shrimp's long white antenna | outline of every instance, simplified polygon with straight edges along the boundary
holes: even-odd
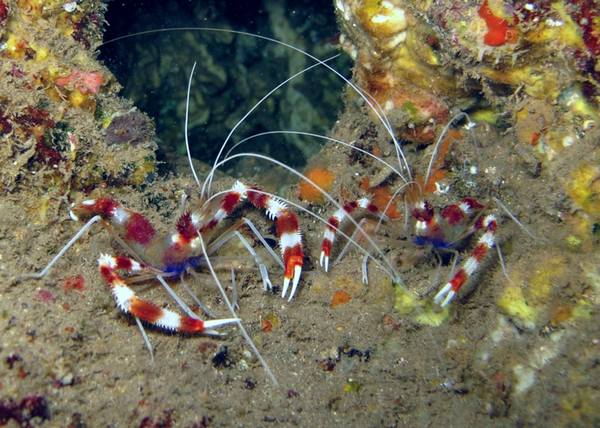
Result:
[[[321,64],[317,63],[305,68],[286,79],[277,85],[260,99],[257,103],[255,103],[249,111],[235,124],[229,132],[226,138],[221,146],[213,164],[213,170],[216,169],[216,166],[226,146],[234,132],[253,111],[276,91],[283,86],[295,78],[316,67]],[[213,175],[211,170],[211,172],[202,185],[200,197],[203,198],[205,194],[205,190],[210,191]],[[338,54],[325,60],[323,64],[338,57],[340,55]],[[187,116],[187,110],[186,112],[186,118]]]
[[[546,238],[536,236],[533,232],[530,231],[528,227],[523,224],[508,208],[504,203],[494,196],[493,199],[496,203],[510,218],[518,226],[531,238],[534,240],[540,240],[538,241],[548,242]]]
[[[198,236],[202,251],[208,267],[213,278],[218,287],[223,299],[227,306],[230,312],[234,318],[239,318],[236,313],[234,308],[229,299],[213,267],[208,254],[202,235],[198,232],[197,236]],[[241,322],[238,319],[237,324],[242,335],[253,351],[274,385],[278,387],[279,383],[266,361],[260,353]]]
[[[212,182],[212,174],[201,184],[193,165],[188,135],[189,109],[192,79],[196,64],[195,61],[189,76],[186,98],[185,123],[185,127],[184,131],[186,148],[187,155],[194,178],[199,187],[201,187],[201,198],[203,198],[205,190],[209,192]],[[256,108],[271,95],[280,88],[295,78],[315,67],[321,64],[313,64],[288,78],[279,84],[270,91],[257,102],[232,128],[221,146],[213,165],[214,168],[233,133]],[[339,54],[325,60],[326,62],[339,56]]]
[[[196,67],[197,62],[194,62],[189,78],[186,97],[185,114],[184,129],[184,133],[187,156],[193,176],[199,187],[201,185],[200,181],[194,168],[190,150],[190,147],[188,134],[189,112],[190,98],[192,81],[194,72]]]
[[[152,365],[154,362],[154,356],[153,347],[151,342],[148,336],[140,319],[136,316],[134,316],[135,321],[139,329],[142,336],[144,342],[150,354]]]
[[[392,129],[387,118],[384,119],[385,114],[380,113],[375,107],[372,101],[366,95],[366,92],[323,61],[301,49],[285,42],[269,37],[242,31],[211,27],[176,27],[174,28],[148,30],[117,37],[98,45],[98,47],[106,45],[121,40],[148,34],[153,34],[165,32],[188,31],[198,31],[221,32],[236,34],[257,38],[281,45],[298,52],[306,56],[321,65],[327,68],[335,74],[352,88],[367,104],[371,108],[390,136],[394,144],[399,164],[406,169],[409,181],[413,180],[408,162]]]
[[[388,167],[392,171],[401,178],[404,183],[408,183],[405,177],[397,169],[381,158],[369,152],[344,141],[322,135],[309,132],[286,130],[280,130],[276,131],[268,131],[255,134],[241,140],[231,147],[225,155],[227,157],[238,147],[244,143],[255,138],[267,135],[285,134],[300,135],[322,139],[328,141],[350,148],[352,150],[359,152],[372,158]]]
[[[45,276],[53,266],[69,249],[93,224],[102,219],[103,218],[99,215],[93,217],[83,226],[79,230],[62,248],[52,259],[40,272],[23,274],[15,279],[18,281],[29,278],[39,279]],[[78,220],[77,219],[72,212],[71,215],[74,220]]]
[[[381,225],[382,221],[387,217],[386,212],[387,214],[388,210],[400,192],[401,192],[407,187],[410,185],[418,185],[418,183],[413,181],[414,182],[409,182],[404,184],[397,189],[392,195],[386,205],[378,221],[376,226],[375,231],[377,231]]]

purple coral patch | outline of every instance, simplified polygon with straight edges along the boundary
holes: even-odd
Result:
[[[153,129],[151,121],[141,112],[133,111],[123,115],[114,118],[106,130],[106,139],[108,145],[120,145],[127,144],[138,145],[150,141]]]

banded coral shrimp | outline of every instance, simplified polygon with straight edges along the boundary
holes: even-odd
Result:
[[[408,201],[414,206],[410,210],[410,215],[415,221],[413,242],[419,247],[428,246],[440,251],[452,251],[463,240],[473,234],[482,233],[471,254],[453,276],[438,292],[434,298],[435,303],[444,308],[454,299],[462,287],[479,268],[488,255],[489,251],[495,247],[497,223],[496,217],[492,214],[481,214],[485,207],[479,201],[467,196],[457,203],[447,205],[437,211],[430,202],[425,199],[425,192],[435,186],[437,193],[446,193],[432,174],[436,155],[452,123],[463,118],[467,118],[467,129],[474,125],[465,113],[459,113],[450,120],[441,132],[433,148],[427,170],[421,182],[409,182],[404,179],[404,185],[396,190],[384,207],[378,206],[368,197],[346,202],[342,210],[338,210],[332,214],[323,236],[322,247],[319,264],[327,272],[330,258],[336,234],[349,217],[365,218],[369,215],[380,218],[375,231],[386,218],[386,213],[400,192],[404,194],[405,211],[404,216],[407,223],[409,214]],[[368,257],[363,260],[363,282],[368,283],[367,267]],[[411,195],[411,185],[418,188],[418,195]],[[344,249],[336,260],[340,260],[344,253]],[[455,254],[454,265],[459,255]],[[442,150],[447,153],[447,147]]]

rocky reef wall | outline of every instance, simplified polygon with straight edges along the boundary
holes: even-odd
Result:
[[[1,69],[0,94],[0,137],[2,141],[0,157],[0,181],[3,192],[13,193],[25,189],[38,193],[47,204],[71,198],[71,192],[82,191],[88,193],[96,188],[128,184],[140,185],[149,178],[155,169],[155,156],[154,127],[150,119],[134,107],[131,102],[117,96],[120,86],[111,73],[96,57],[95,47],[101,44],[105,5],[99,1],[67,2],[53,1],[3,0],[0,4]]]
[[[467,344],[469,335],[459,328],[444,346],[447,357],[461,360],[469,353],[459,376],[481,393],[484,407],[491,417],[508,417],[531,422],[554,402],[553,421],[563,426],[592,423],[600,417],[589,405],[598,397],[584,377],[589,361],[586,356],[597,344],[597,329],[591,326],[598,320],[599,204],[600,118],[599,3],[594,1],[514,2],[490,0],[461,2],[340,0],[334,2],[342,33],[340,43],[355,61],[354,76],[356,83],[371,95],[397,132],[423,197],[440,207],[466,196],[478,198],[503,219],[498,243],[505,256],[496,269],[489,268],[474,282],[476,287],[492,287],[492,293],[475,305],[493,305],[486,315],[493,317],[475,343]],[[350,173],[340,173],[332,186],[334,192],[352,198],[366,192],[391,195],[399,185],[389,170],[363,156],[343,154],[331,147],[320,159],[322,165],[345,161],[358,167]],[[423,285],[419,257],[401,250],[404,244],[398,241],[389,254],[408,278],[406,287],[397,287],[396,311],[419,324],[441,325],[449,319],[422,299],[431,283]],[[345,124],[336,127],[334,135],[392,163],[396,159],[389,138],[370,107],[349,90]],[[470,118],[459,120],[434,152],[433,145],[440,138],[441,131],[459,112],[467,112]],[[436,156],[428,183],[422,181],[431,157]],[[467,318],[450,315],[449,322],[466,327]],[[509,217],[514,214],[527,225],[519,228]],[[541,397],[559,383],[557,395]],[[568,378],[555,378],[559,366]],[[360,113],[370,116],[368,121],[355,120]],[[572,355],[570,366],[560,355]]]

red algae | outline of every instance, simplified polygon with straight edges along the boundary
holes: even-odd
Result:
[[[63,289],[67,292],[75,290],[76,291],[83,291],[85,287],[85,283],[83,275],[75,275],[66,277],[63,281],[62,284]]]
[[[11,132],[13,128],[12,125],[9,120],[8,116],[4,115],[1,110],[0,113],[0,134],[7,134]]]
[[[484,37],[484,43],[490,46],[494,46],[495,47],[504,45],[506,43],[514,43],[517,41],[518,37],[516,30],[512,27],[506,19],[494,15],[488,4],[488,0],[484,0],[480,7],[478,12],[480,17],[485,20],[488,30]]]
[[[97,94],[104,81],[103,75],[99,72],[86,72],[75,70],[68,75],[68,76],[57,78],[55,82],[58,86],[65,87],[71,87],[79,91],[84,94]]]
[[[141,428],[168,428],[172,427],[174,422],[172,415],[174,411],[173,409],[169,409],[164,411],[162,417],[160,417],[155,421],[151,416],[147,416],[143,418],[139,426]]]
[[[263,319],[261,322],[261,327],[262,331],[267,332],[271,332],[273,327],[271,322],[267,319]]]
[[[51,416],[49,407],[46,398],[40,395],[33,395],[25,397],[18,402],[11,399],[7,400],[0,400],[0,425],[4,425],[13,419],[20,427],[33,427],[32,419],[38,418],[42,420],[49,420]],[[34,426],[38,426],[37,422]]]
[[[4,24],[8,16],[9,12],[9,8],[7,2],[4,0],[0,0],[0,25]]]
[[[35,297],[36,299],[41,301],[45,303],[50,303],[54,302],[55,298],[54,294],[48,290],[42,289],[40,289],[37,293]]]
[[[37,155],[36,160],[54,167],[58,165],[63,159],[63,158],[59,151],[55,149],[49,147],[41,141],[36,144],[36,149]]]

